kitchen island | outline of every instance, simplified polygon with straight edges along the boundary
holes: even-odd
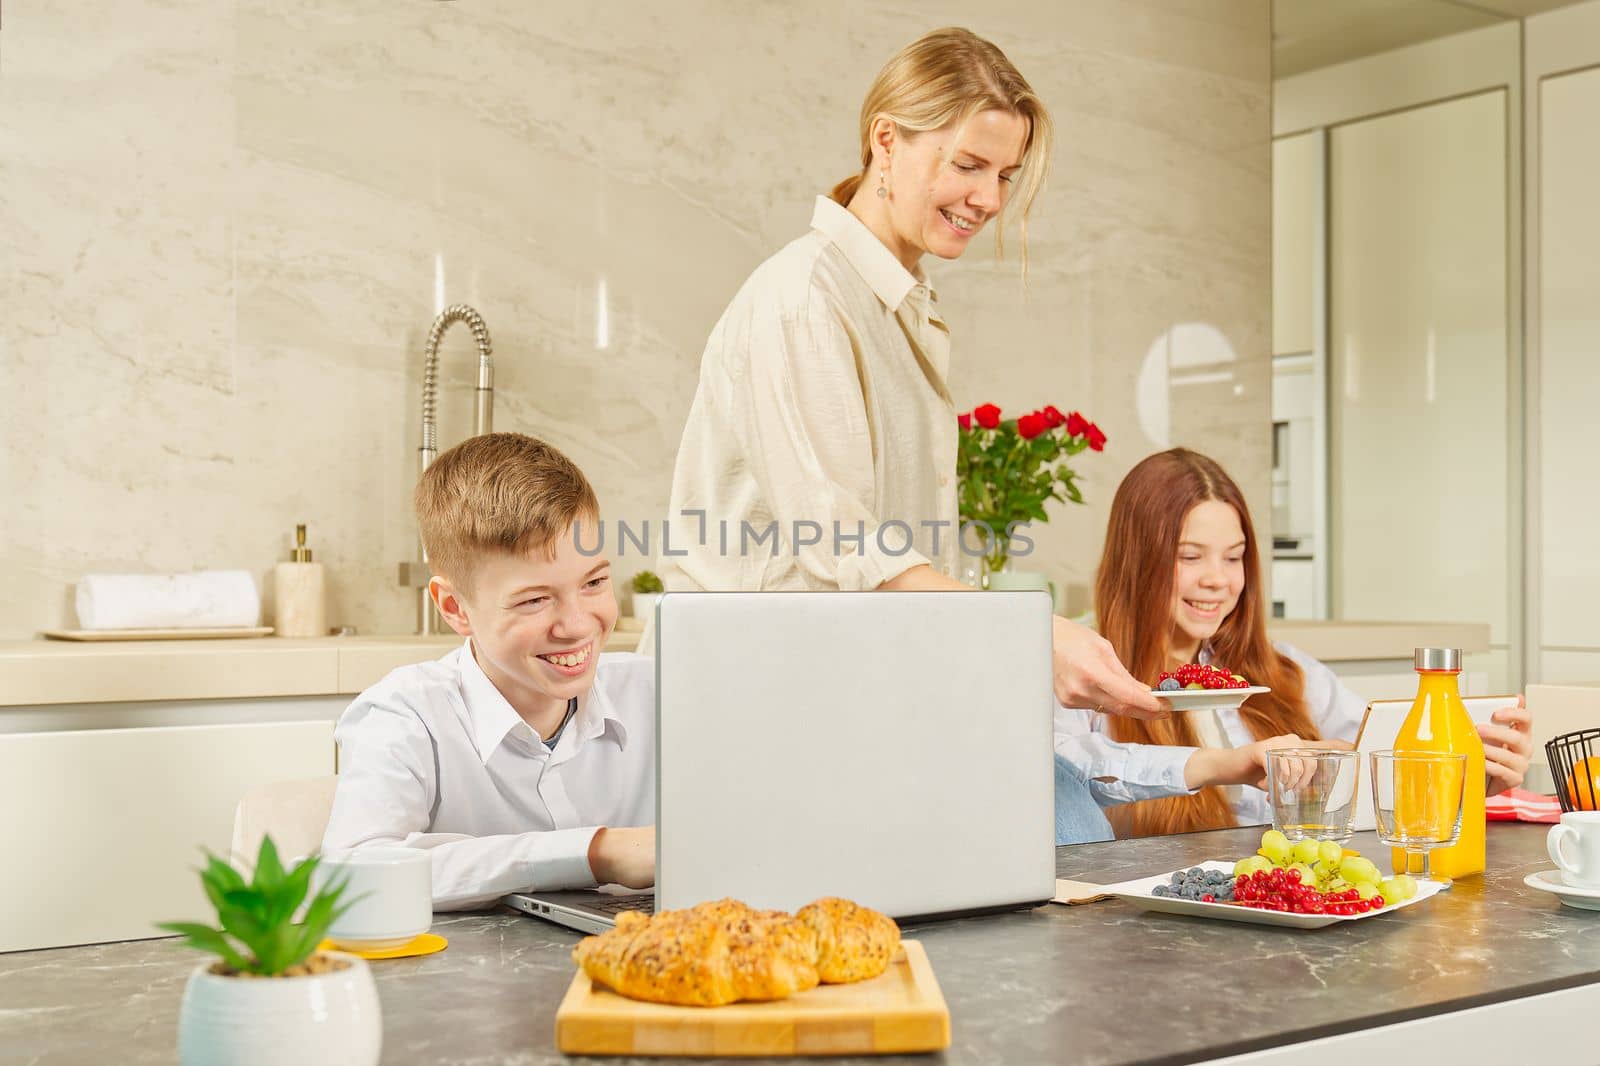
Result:
[[[1574,911],[1521,884],[1525,874],[1546,867],[1543,826],[1492,824],[1488,836],[1490,872],[1413,908],[1320,930],[1305,931],[1145,914],[1118,900],[943,922],[907,929],[925,945],[952,1015],[953,1045],[942,1055],[895,1060],[979,1064],[1395,1061],[1524,1062],[1539,1057],[1562,1062],[1596,1062],[1596,1044],[1578,1041],[1600,1009],[1600,913]],[[451,942],[440,955],[372,964],[384,1010],[384,1063],[537,1064],[564,1061],[554,1045],[554,1014],[574,971],[569,955],[577,934],[508,911],[438,916],[434,929]],[[29,1063],[167,1063],[174,1060],[178,1009],[186,976],[199,957],[169,941],[143,941],[0,955],[0,1059]],[[1058,876],[1105,884],[1251,851],[1260,837],[1258,827],[1057,849]],[[1371,834],[1359,834],[1353,844],[1372,857],[1380,854]]]

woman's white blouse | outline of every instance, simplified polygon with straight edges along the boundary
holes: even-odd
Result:
[[[1057,707],[1055,715],[1055,751],[1084,772],[1098,801],[1104,806],[1146,799],[1194,793],[1184,784],[1184,768],[1196,747],[1123,743],[1109,738],[1109,716],[1090,710]],[[1367,702],[1344,685],[1329,667],[1291,645],[1278,643],[1273,646],[1300,666],[1305,676],[1305,698],[1310,717],[1324,739],[1356,740]],[[1240,824],[1260,824],[1271,820],[1266,796],[1262,790],[1248,785],[1229,789],[1231,804]],[[1255,738],[1234,709],[1215,712],[1216,731],[1223,746],[1237,747],[1253,743]],[[1210,655],[1202,651],[1201,660],[1208,661]]]
[[[949,337],[926,279],[909,271],[847,208],[818,197],[810,230],[758,267],[727,308],[707,340],[697,390],[677,456],[668,513],[671,535],[657,562],[668,590],[872,589],[923,562],[950,574],[955,570],[957,423],[947,384]]]

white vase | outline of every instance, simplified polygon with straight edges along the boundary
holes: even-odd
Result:
[[[1047,592],[1051,599],[1053,611],[1057,609],[1057,598],[1055,586],[1043,573],[1011,569],[1009,562],[1002,570],[990,572],[986,575],[988,589],[999,591],[1038,590]]]
[[[184,1066],[301,1066],[315,1062],[339,1063],[343,1066],[377,1066],[382,1042],[381,1012],[375,985],[365,961],[353,955],[331,952],[323,954],[350,963],[345,968],[329,973],[303,976],[247,978],[210,973],[211,962],[201,964],[192,973],[185,990],[179,1020],[179,1059]]]
[[[661,598],[661,593],[647,593],[633,592],[632,597],[632,605],[633,617],[642,621],[648,619],[653,618],[657,604]]]

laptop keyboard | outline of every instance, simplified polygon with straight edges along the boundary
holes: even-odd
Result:
[[[641,911],[647,914],[653,913],[655,908],[653,894],[627,896],[605,896],[585,904],[585,909],[611,917],[614,917],[625,911]]]

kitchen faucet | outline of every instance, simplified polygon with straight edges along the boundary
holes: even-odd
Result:
[[[421,442],[418,451],[418,477],[422,475],[438,455],[436,410],[437,404],[438,350],[443,336],[451,324],[463,321],[472,331],[479,355],[473,435],[491,432],[493,407],[493,366],[491,341],[486,324],[477,311],[465,304],[454,304],[446,308],[433,322],[426,342],[422,400]],[[418,534],[418,560],[400,562],[398,575],[400,586],[418,588],[417,634],[426,635],[438,633],[438,616],[432,605],[427,588],[430,575],[426,550]]]

